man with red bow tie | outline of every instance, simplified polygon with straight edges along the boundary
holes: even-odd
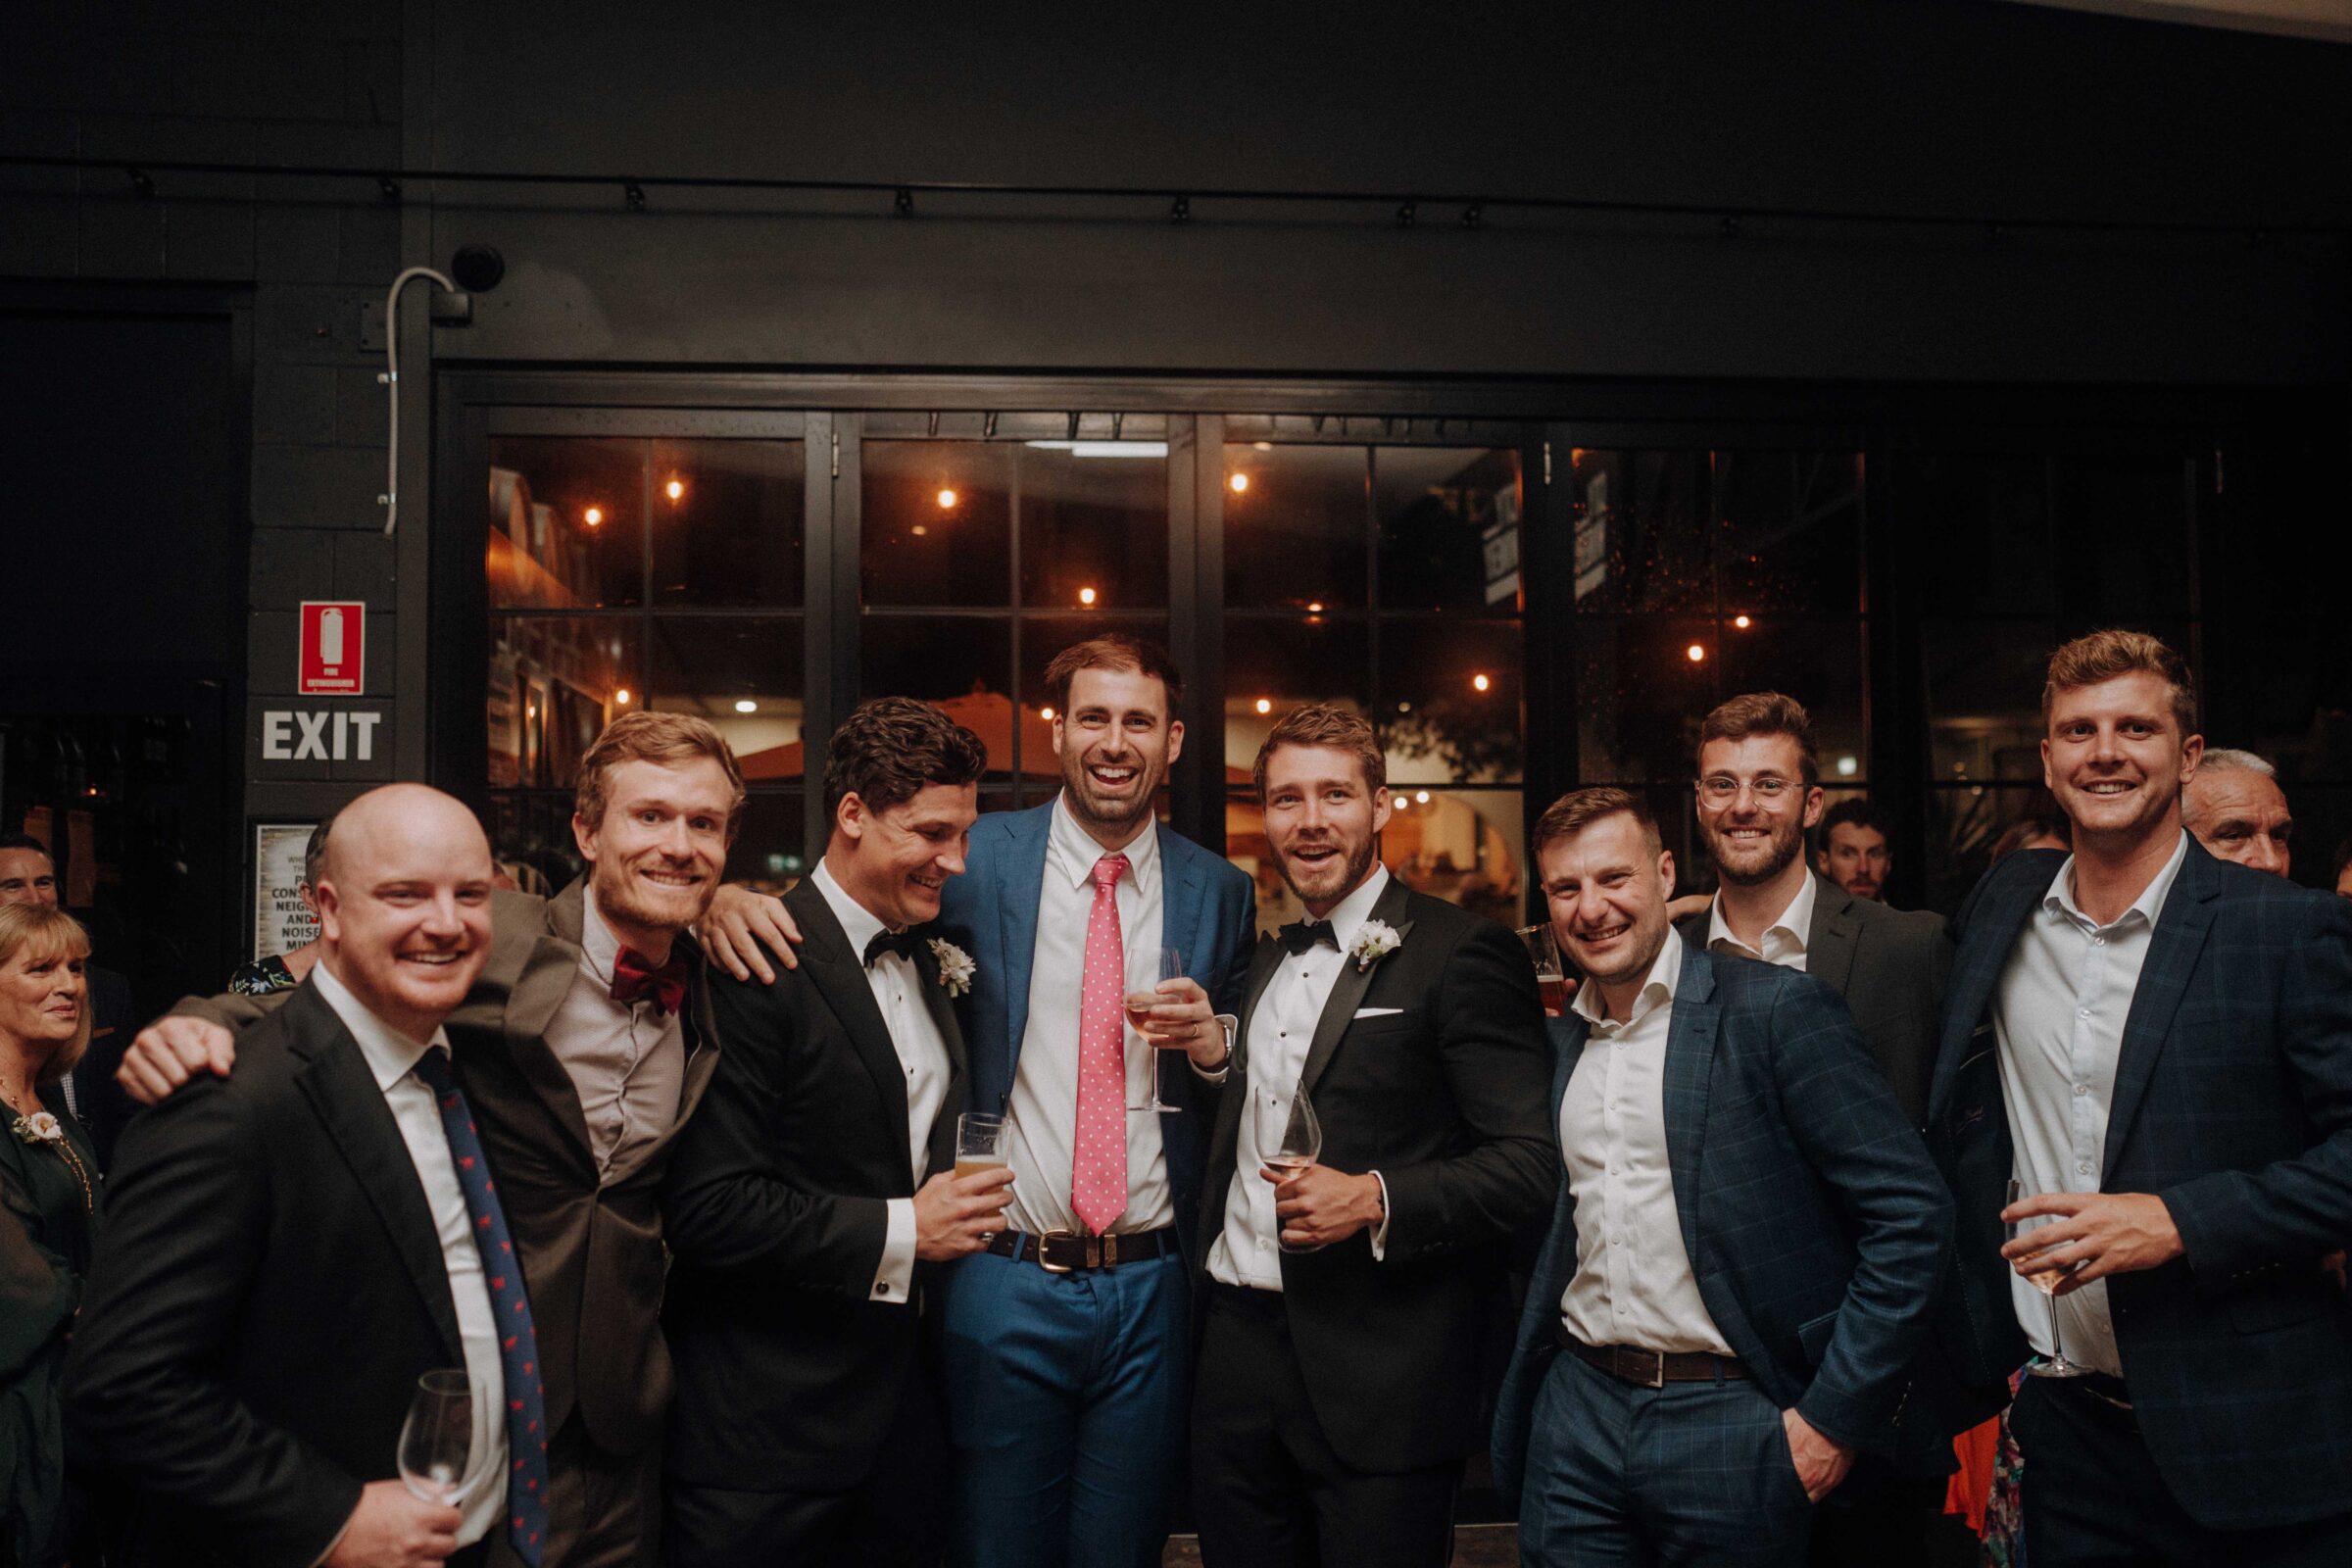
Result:
[[[711,1080],[718,1049],[703,957],[690,935],[719,883],[746,795],[731,750],[709,723],[686,715],[638,711],[613,721],[581,760],[572,827],[588,872],[552,900],[502,891],[492,906],[492,952],[480,977],[447,1024],[456,1075],[473,1111],[522,1262],[541,1351],[550,1440],[551,1532],[542,1568],[633,1568],[656,1561],[661,1534],[661,1444],[673,1381],[659,1318],[665,1272],[659,1197],[676,1138]],[[226,1075],[234,1054],[228,1030],[254,1020],[279,999],[226,996],[185,1003],[135,1040],[120,1076],[132,1098],[153,1102],[206,1068]]]

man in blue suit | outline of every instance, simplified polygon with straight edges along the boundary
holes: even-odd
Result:
[[[2074,852],[2018,852],[1998,863],[1955,919],[1956,956],[1930,1107],[1929,1140],[1957,1199],[1960,1288],[1938,1330],[1977,1383],[2005,1375],[2033,1350],[2088,1368],[2082,1376],[2028,1378],[2011,1417],[2025,1461],[2027,1555],[2039,1568],[2093,1563],[2352,1563],[2352,1307],[2322,1262],[2352,1233],[2352,911],[2340,901],[2213,858],[2182,831],[2181,789],[2201,760],[2190,672],[2179,655],[2152,636],[2107,630],[2055,652],[2043,695],[2045,781],[2074,823]],[[2031,1197],[2003,1210],[2004,1186],[2014,1178]],[[2028,1280],[2067,1271],[2049,1299]],[[2004,1219],[2034,1227],[2004,1246]]]
[[[1249,876],[1155,822],[1152,800],[1182,747],[1181,681],[1163,650],[1130,637],[1107,634],[1065,649],[1046,671],[1064,788],[1051,804],[982,817],[971,832],[966,875],[947,885],[938,929],[975,960],[970,990],[961,1000],[972,1109],[1007,1113],[1014,1187],[1007,1228],[986,1252],[948,1269],[943,1319],[948,1415],[958,1474],[954,1551],[961,1562],[1023,1568],[1158,1563],[1181,1475],[1192,1314],[1187,1280],[1216,1090],[1201,1073],[1222,1074],[1254,932]],[[1160,948],[1177,949],[1187,979],[1164,984],[1147,1028],[1161,1052],[1115,1047],[1101,1013],[1102,977],[1125,993],[1152,990]],[[1177,1111],[1152,1111],[1154,1085]]]
[[[1494,1444],[1497,1486],[1518,1510],[1523,1563],[1801,1565],[1815,1503],[1843,1481],[1858,1451],[1889,1452],[1950,1238],[1951,1204],[1924,1148],[1838,996],[1815,976],[1687,947],[1667,921],[1675,867],[1646,806],[1624,791],[1595,787],[1566,795],[1538,820],[1533,846],[1556,936],[1585,980],[1570,1013],[1552,1024],[1559,1054],[1551,1094],[1565,1171],[1502,1392]]]

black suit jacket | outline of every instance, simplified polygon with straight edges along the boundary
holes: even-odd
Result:
[[[546,1418],[552,1433],[576,1414],[595,1446],[614,1455],[642,1452],[661,1437],[672,1391],[671,1367],[659,1323],[666,1268],[659,1198],[671,1155],[711,1080],[717,1056],[708,965],[690,937],[678,936],[673,952],[689,962],[690,992],[682,1021],[686,1060],[677,1119],[670,1132],[609,1172],[598,1172],[576,1090],[547,1030],[578,973],[585,917],[585,881],[576,880],[552,900],[507,891],[494,895],[491,953],[479,980],[446,1023],[456,1075],[469,1102],[524,1270],[540,1351]],[[175,1008],[238,1028],[266,1015],[291,993],[270,997],[225,996],[184,1001]]]
[[[1315,1252],[1282,1254],[1285,1310],[1300,1371],[1326,1439],[1351,1468],[1389,1474],[1457,1459],[1485,1446],[1490,1397],[1510,1334],[1506,1272],[1512,1236],[1546,1214],[1560,1158],[1546,1099],[1552,1065],[1532,965],[1508,929],[1391,880],[1370,913],[1398,931],[1402,945],[1367,968],[1345,958],[1304,1061],[1302,1079],[1323,1129],[1322,1164],[1350,1173],[1381,1172],[1391,1204],[1384,1259],[1375,1260],[1367,1232]],[[1201,1267],[1223,1228],[1230,1183],[1262,1178],[1236,1170],[1240,1118],[1250,1103],[1246,1051],[1217,1108],[1201,1209]],[[1262,938],[1250,964],[1241,1037],[1284,955],[1281,944]],[[1364,1006],[1398,1010],[1358,1020]]]
[[[905,1075],[860,961],[814,883],[804,881],[783,900],[805,938],[800,966],[767,985],[715,980],[713,1006],[730,1045],[702,1115],[683,1141],[669,1177],[666,1204],[674,1263],[664,1316],[680,1386],[666,1468],[687,1483],[749,1491],[847,1489],[868,1472],[913,1379],[930,1376],[918,1348],[924,1267],[918,1265],[912,1302],[874,1302],[869,1296],[886,1242],[888,1200],[914,1195]],[[955,1119],[963,1100],[964,1047],[935,957],[926,945],[914,957],[923,1001],[948,1049],[953,1076],[928,1144],[932,1173],[953,1168]]]
[[[205,1078],[140,1116],[125,1132],[108,1194],[108,1221],[68,1360],[65,1394],[70,1448],[80,1465],[117,1474],[150,1500],[124,1560],[129,1563],[310,1568],[342,1531],[366,1482],[395,1477],[397,1437],[421,1373],[464,1363],[453,1299],[425,1195],[390,1109],[356,1043],[324,1000],[307,983],[268,1020],[240,1039],[237,1071],[227,1080]]]
[[[1827,878],[1814,871],[1815,905],[1806,939],[1807,970],[1842,995],[1873,1059],[1879,1064],[1914,1127],[1924,1127],[1952,953],[1941,916],[1931,911],[1905,911],[1848,894]],[[1705,949],[1712,908],[1686,918],[1677,928],[1687,945]]]
[[[122,973],[92,964],[85,967],[93,1031],[87,1050],[71,1074],[78,1116],[94,1147],[101,1170],[110,1169],[121,1132],[138,1108],[114,1079],[139,1021],[128,978]]]

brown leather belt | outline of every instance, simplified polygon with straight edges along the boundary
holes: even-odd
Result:
[[[1670,1383],[1746,1380],[1747,1374],[1739,1359],[1706,1352],[1662,1352],[1624,1346],[1593,1347],[1570,1335],[1563,1324],[1554,1330],[1561,1347],[1602,1371],[1626,1383],[1656,1389]]]
[[[1021,1260],[1033,1260],[1048,1273],[1062,1274],[1081,1270],[1111,1269],[1121,1264],[1149,1260],[1174,1250],[1177,1244],[1173,1226],[1150,1232],[1104,1235],[1056,1230],[1038,1236],[1015,1232],[1000,1232],[991,1237],[985,1250],[992,1254]]]

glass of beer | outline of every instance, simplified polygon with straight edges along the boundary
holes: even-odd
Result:
[[[959,1178],[1005,1167],[1008,1163],[1007,1135],[1008,1122],[1005,1116],[966,1111],[960,1114],[957,1123],[955,1176]]]
[[[2051,1353],[2047,1358],[2038,1358],[2026,1369],[2030,1376],[2050,1378],[2071,1378],[2084,1375],[2092,1369],[2070,1361],[2064,1354],[2060,1338],[2058,1305],[2055,1292],[2073,1271],[2066,1267],[2049,1267],[2027,1275],[2028,1282],[2043,1294],[2049,1314]],[[2027,1232],[2048,1223],[2046,1219],[2010,1221],[2005,1225],[2005,1239],[2014,1241]],[[2028,1196],[2025,1183],[2013,1180],[2007,1184],[2006,1205],[2014,1205]]]
[[[1529,953],[1535,967],[1544,1010],[1546,1016],[1561,1017],[1567,1009],[1569,994],[1564,967],[1552,927],[1547,922],[1519,929],[1518,934]]]

